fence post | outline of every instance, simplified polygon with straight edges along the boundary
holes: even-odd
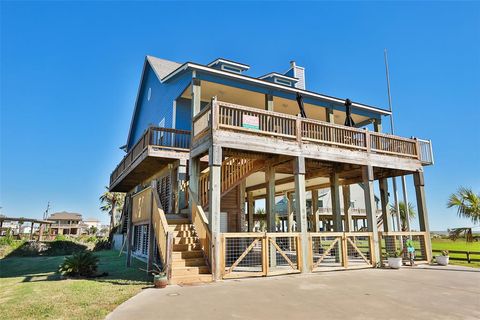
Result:
[[[265,232],[262,238],[262,257],[263,275],[266,276],[267,276],[268,270],[268,257],[267,246],[268,244],[267,235]]]

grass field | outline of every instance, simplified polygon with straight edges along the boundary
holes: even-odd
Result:
[[[101,251],[94,254],[100,257],[98,272],[108,272],[108,277],[75,280],[71,279],[62,279],[56,270],[65,256],[47,257],[12,257],[0,260],[0,319],[102,319],[117,306],[140,291],[145,287],[151,285],[149,278],[144,271],[140,271],[139,268],[145,268],[144,263],[134,260],[134,268],[125,268],[125,256],[119,257],[116,251]]]
[[[458,239],[457,241],[453,241],[448,239],[432,239],[432,250],[450,250],[473,251],[480,252],[480,242],[467,243],[464,239]],[[480,262],[475,262],[469,263],[465,261],[457,261],[450,259],[450,264],[460,265],[478,268],[480,268]],[[459,254],[449,253],[450,257],[466,258],[466,254]],[[480,259],[480,255],[471,255],[471,257],[476,259]],[[434,251],[433,256],[441,254]]]

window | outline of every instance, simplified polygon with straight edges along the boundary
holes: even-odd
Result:
[[[142,256],[146,257],[148,255],[149,231],[149,227],[146,223],[142,225],[138,225],[134,226],[134,237],[133,250],[136,255]]]
[[[292,86],[292,83],[290,81],[282,79],[276,78],[274,78],[274,82],[280,84],[288,86]]]
[[[242,70],[240,68],[232,67],[234,66],[225,65],[221,65],[221,68],[222,70],[236,73],[241,74]]]
[[[150,101],[151,97],[151,87],[149,87],[147,96],[147,100]]]

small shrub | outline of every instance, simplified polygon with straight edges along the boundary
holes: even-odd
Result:
[[[55,241],[66,241],[67,239],[67,237],[66,236],[62,234],[58,234],[57,236],[56,234]]]
[[[44,254],[49,256],[64,255],[68,255],[73,254],[77,252],[83,251],[87,249],[87,246],[86,246],[82,244],[67,240],[63,241],[61,240],[57,240],[52,242],[51,243],[50,241],[48,250]]]
[[[12,236],[10,235],[5,235],[7,236],[0,237],[0,246],[11,246],[14,242],[14,240]]]
[[[106,239],[102,239],[97,241],[93,250],[96,251],[106,250],[110,250],[111,248],[111,242]]]
[[[440,253],[442,253],[442,256],[449,256],[449,251],[448,250],[444,250]]]
[[[64,275],[76,277],[78,276],[83,277],[92,277],[96,275],[97,270],[98,266],[99,258],[88,251],[84,251],[75,253],[71,256],[65,258],[64,262],[59,266],[59,272]]]

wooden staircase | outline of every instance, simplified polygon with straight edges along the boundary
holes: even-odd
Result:
[[[264,167],[264,161],[262,160],[237,157],[229,157],[222,162],[221,171],[221,196],[223,196],[242,182],[248,176]],[[208,170],[200,176],[198,188],[199,204],[204,208],[208,208],[208,201],[209,179],[210,174]]]
[[[169,231],[173,233],[173,237],[171,271],[171,275],[170,284],[188,284],[202,282],[212,282],[212,275],[209,267],[207,263],[193,224],[191,224],[188,218],[182,217],[172,219],[167,219]]]

